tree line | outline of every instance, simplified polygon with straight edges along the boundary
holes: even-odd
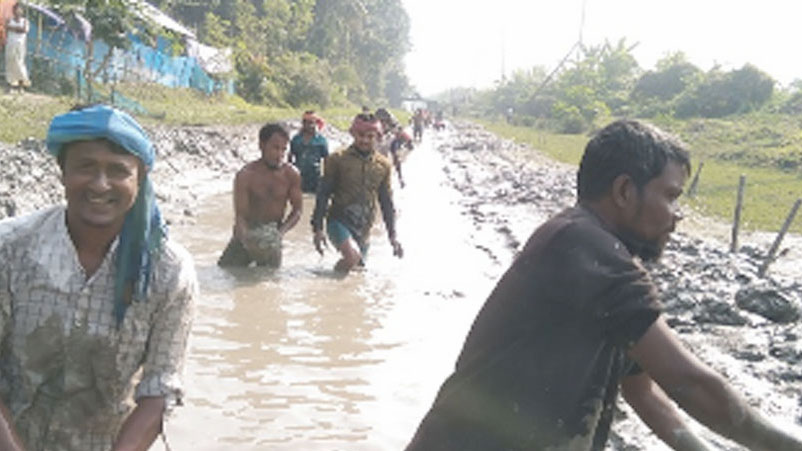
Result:
[[[396,107],[411,88],[403,66],[403,57],[409,49],[409,18],[400,0],[148,0],[151,4],[195,31],[199,41],[211,46],[232,48],[235,71],[227,76],[233,78],[238,94],[252,103],[296,107],[311,105],[323,107],[346,104],[385,103]],[[183,49],[182,38],[137,18],[136,6],[125,0],[61,0],[48,2],[51,7],[61,13],[79,11],[94,25],[94,35],[114,47],[125,49],[128,45],[124,36],[132,33],[149,39],[158,34],[174,39],[173,52],[180,53]]]
[[[797,81],[786,87],[780,87],[772,77],[750,63],[732,71],[717,67],[704,71],[688,61],[683,52],[674,52],[660,59],[653,70],[642,70],[632,53],[634,47],[622,39],[615,43],[607,42],[600,45],[579,46],[576,57],[551,74],[542,67],[517,71],[487,90],[455,89],[441,95],[441,100],[483,116],[505,116],[513,123],[530,126],[536,125],[566,133],[582,133],[615,116],[651,118],[660,115],[682,119],[694,117],[717,118],[764,109],[774,112],[791,114],[802,113],[802,81]]]

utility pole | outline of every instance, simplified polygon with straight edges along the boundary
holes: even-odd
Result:
[[[582,5],[580,23],[578,41],[578,42],[581,46],[583,42],[583,34],[585,23],[585,15],[587,0],[583,0]]]
[[[583,50],[583,37],[585,22],[586,14],[586,10],[587,0],[582,0],[582,5],[581,10],[579,31],[578,40],[576,45],[577,51],[577,63],[581,58],[581,53]]]
[[[506,80],[506,70],[505,66],[506,50],[506,46],[505,31],[502,26],[501,35],[501,75],[500,79],[503,84]]]

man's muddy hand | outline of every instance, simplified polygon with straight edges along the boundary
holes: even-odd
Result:
[[[317,251],[320,255],[324,255],[324,247],[328,247],[328,245],[324,232],[321,230],[314,232],[313,242]]]

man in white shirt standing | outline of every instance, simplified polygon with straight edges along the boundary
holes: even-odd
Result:
[[[24,16],[24,9],[21,3],[17,2],[13,8],[13,17],[7,21],[6,26],[5,63],[6,79],[10,89],[22,89],[30,86],[30,81],[25,63],[26,51],[26,39],[29,28],[29,22]]]
[[[162,430],[164,414],[182,400],[181,374],[197,284],[192,258],[182,247],[168,239],[148,175],[154,161],[154,148],[142,129],[128,114],[100,104],[54,117],[47,135],[47,148],[58,160],[67,203],[0,222],[0,449],[18,451],[98,451],[147,450]]]

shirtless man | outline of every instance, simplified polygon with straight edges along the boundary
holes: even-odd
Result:
[[[260,266],[280,267],[281,263],[282,238],[285,233],[298,223],[301,214],[302,204],[301,177],[294,165],[284,162],[289,138],[288,132],[278,124],[272,123],[264,126],[259,133],[259,147],[261,151],[261,158],[247,164],[237,173],[234,183],[234,198],[235,220],[232,238],[218,261],[220,267],[247,266],[253,262]],[[286,215],[287,202],[291,205],[290,215]]]

